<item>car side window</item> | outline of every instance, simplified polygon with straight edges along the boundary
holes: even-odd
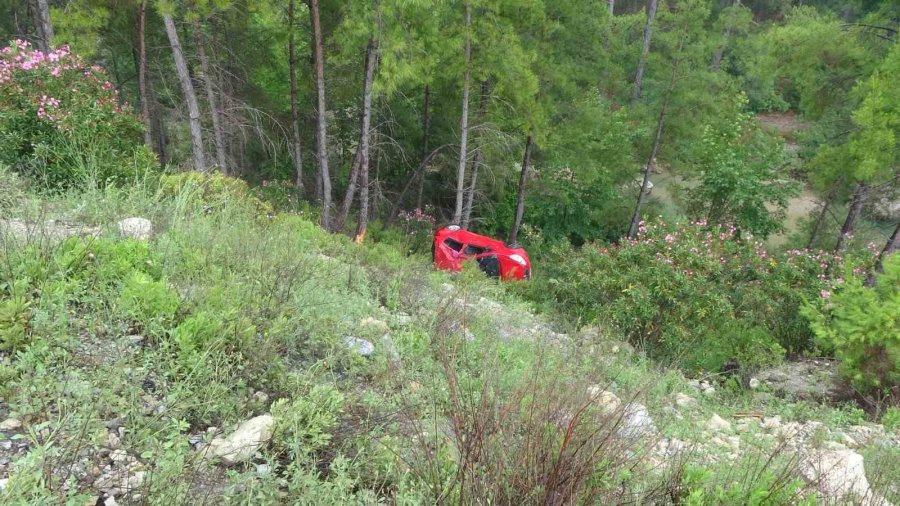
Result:
[[[444,240],[444,244],[446,245],[453,250],[458,252],[463,248],[463,244],[451,238],[448,238]]]
[[[471,245],[466,245],[465,249],[463,252],[464,255],[478,255],[486,252],[488,248],[485,248],[473,245],[469,244]]]

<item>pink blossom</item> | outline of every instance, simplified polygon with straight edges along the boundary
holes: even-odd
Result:
[[[825,299],[829,299],[831,296],[831,292],[830,292],[826,290],[821,290],[820,293],[821,297]]]

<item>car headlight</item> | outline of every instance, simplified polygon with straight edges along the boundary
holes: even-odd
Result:
[[[510,259],[523,266],[527,265],[525,260],[521,255],[517,254],[513,254],[509,256]]]

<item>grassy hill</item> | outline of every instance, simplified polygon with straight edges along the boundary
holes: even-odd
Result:
[[[783,395],[772,381],[756,379],[751,390],[729,377],[715,374],[688,381],[679,371],[648,360],[601,326],[572,327],[538,314],[510,288],[487,279],[473,269],[454,276],[432,270],[427,257],[407,256],[391,243],[355,245],[347,237],[325,233],[301,213],[272,214],[265,204],[236,186],[143,184],[43,197],[30,193],[6,173],[0,246],[0,503],[7,504],[566,504],[700,504],[897,503],[900,498],[900,434],[867,422],[861,410]]]

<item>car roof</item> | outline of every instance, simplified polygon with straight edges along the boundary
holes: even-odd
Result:
[[[466,230],[458,229],[454,230],[447,227],[443,227],[437,231],[436,235],[442,238],[452,238],[465,244],[471,244],[484,247],[489,247],[496,250],[510,249],[502,241],[478,234]]]

